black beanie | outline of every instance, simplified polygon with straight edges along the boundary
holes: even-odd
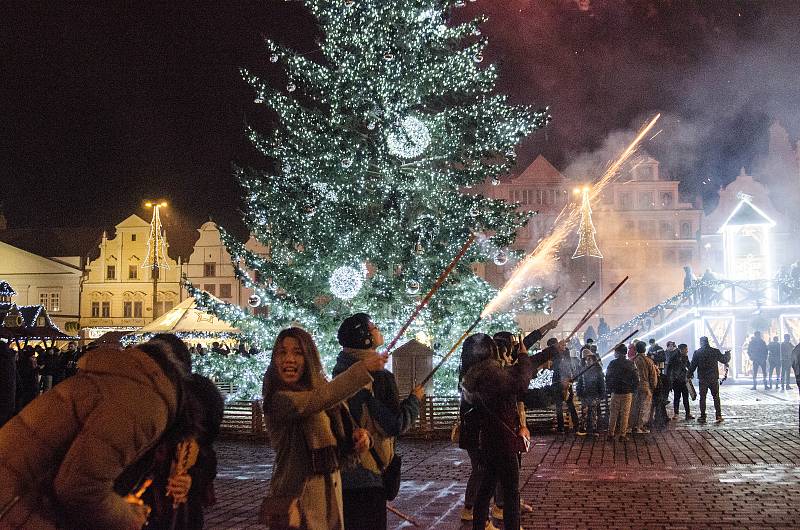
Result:
[[[615,348],[615,353],[619,355],[626,355],[627,353],[627,347],[623,344],[619,343]]]
[[[340,345],[347,348],[362,349],[369,349],[372,345],[372,340],[369,329],[369,324],[371,320],[370,316],[365,313],[356,313],[343,321],[338,330],[337,338]]]

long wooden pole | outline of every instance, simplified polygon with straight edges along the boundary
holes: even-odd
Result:
[[[570,306],[568,306],[556,320],[559,321],[582,299],[595,284],[595,281],[592,281],[589,285],[575,300]]]
[[[572,332],[566,339],[568,342],[577,332],[593,315],[597,313],[602,306],[616,293],[629,278],[629,276],[626,276],[600,303],[595,309],[589,312],[578,324]]]
[[[413,519],[409,516],[401,512],[391,504],[387,503],[386,506],[388,511],[396,515],[402,519],[410,523],[415,527],[421,526]]]
[[[602,362],[602,360],[605,356],[609,354],[615,350],[617,345],[626,343],[625,342],[629,339],[635,335],[640,331],[637,329],[631,333],[627,336],[621,340],[615,343],[615,346],[602,355],[598,360],[598,362]],[[574,382],[577,379],[591,367],[588,366],[582,370],[576,375],[569,380]]]
[[[389,354],[410,325],[416,318],[422,310],[428,303],[434,294],[441,286],[452,271],[473,243],[475,239],[475,234],[471,234],[458,253],[443,272],[439,276],[433,286],[419,303],[411,315],[403,325],[384,351],[384,353]]]
[[[424,386],[442,366],[446,361],[457,349],[470,333],[478,324],[483,319],[480,315],[461,336],[448,352],[425,378],[421,381],[420,386]]]

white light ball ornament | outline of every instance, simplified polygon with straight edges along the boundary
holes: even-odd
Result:
[[[363,269],[359,270],[351,266],[341,266],[334,270],[329,279],[329,285],[331,293],[338,298],[344,300],[349,300],[355,297],[361,289],[367,272]]]
[[[507,252],[501,249],[502,250],[498,250],[493,259],[494,263],[499,266],[505,265],[508,261],[509,258]]]
[[[262,302],[261,296],[253,294],[255,295],[251,295],[248,299],[248,305],[255,308],[260,306]]]
[[[389,151],[396,156],[407,159],[414,158],[422,154],[430,144],[431,140],[431,136],[427,126],[422,121],[415,117],[411,116],[407,116],[403,118],[391,129],[386,138]]]

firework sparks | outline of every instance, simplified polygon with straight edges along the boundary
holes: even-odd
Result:
[[[536,248],[521,261],[513,272],[511,277],[505,285],[482,311],[481,316],[485,317],[508,306],[515,296],[533,280],[551,273],[556,263],[556,257],[558,249],[578,224],[580,220],[580,208],[574,208],[570,209],[568,204],[559,214],[554,224],[554,228],[550,235],[540,241]],[[596,201],[606,186],[616,179],[622,166],[626,163],[636,150],[642,140],[649,132],[660,117],[659,113],[639,131],[636,137],[613,163],[606,170],[598,182],[591,186],[589,193],[589,201]]]

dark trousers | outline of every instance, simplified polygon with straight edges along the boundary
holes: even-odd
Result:
[[[790,385],[790,372],[792,369],[792,365],[782,365],[781,370],[781,382],[784,388]]]
[[[572,422],[573,429],[577,429],[579,422],[577,411],[574,402],[574,397],[572,385],[568,385],[566,391],[566,399],[564,396],[564,392],[560,383],[556,383],[554,391],[555,395],[555,408],[558,430],[560,431],[564,430],[563,403],[567,404],[568,409]]]
[[[763,382],[766,388],[766,360],[753,360],[753,387],[757,386],[756,385],[758,368],[760,367],[762,371]]]
[[[383,487],[379,488],[368,488],[348,490],[343,490],[343,510],[345,529],[350,530],[383,530],[387,528],[386,497]]]
[[[713,398],[716,417],[721,419],[721,408],[719,392],[719,381],[715,377],[712,381],[707,381],[702,379],[699,381],[700,389],[700,409],[701,417],[705,419],[706,413],[706,399],[707,393],[710,389]]]
[[[689,394],[687,385],[685,380],[683,381],[676,381],[672,383],[673,397],[673,408],[675,416],[679,414],[679,406],[681,398],[682,398],[685,414],[687,417],[690,413],[689,408]]]
[[[782,369],[781,362],[779,361],[768,360],[768,365],[767,378],[769,386],[772,386],[772,375],[774,371],[776,380],[776,386],[781,380],[781,373]]]
[[[498,481],[502,484],[504,516],[503,515],[504,530],[518,530],[520,522],[519,487],[519,463],[517,453],[506,449],[492,448],[480,450],[480,456],[484,473],[483,479],[480,484],[473,512],[473,530],[484,530],[489,514],[490,501]],[[351,529],[345,520],[345,527],[349,530]]]

